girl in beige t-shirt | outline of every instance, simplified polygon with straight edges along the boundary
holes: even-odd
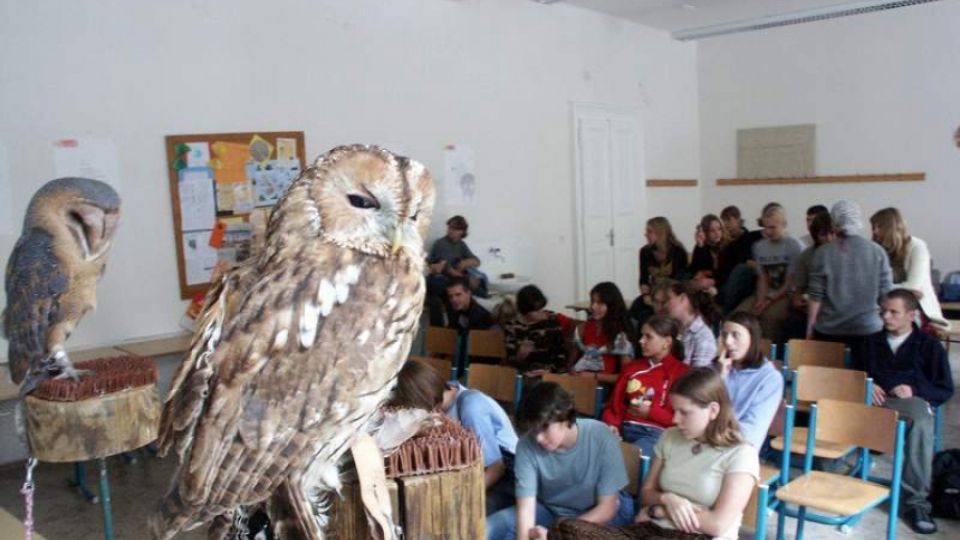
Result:
[[[676,426],[665,431],[655,447],[653,462],[641,492],[642,510],[638,513],[634,524],[623,527],[612,527],[573,521],[562,522],[553,528],[549,537],[553,540],[596,535],[591,537],[662,539],[736,539],[743,512],[759,475],[759,463],[756,450],[742,439],[733,409],[722,378],[710,368],[694,368],[673,383],[670,392]]]

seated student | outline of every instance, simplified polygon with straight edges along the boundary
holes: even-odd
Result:
[[[755,293],[740,304],[739,311],[751,311],[759,317],[764,336],[769,338],[775,343],[783,342],[783,323],[787,316],[789,305],[789,275],[792,270],[792,262],[800,255],[804,248],[800,241],[789,236],[786,232],[787,223],[785,210],[778,205],[768,208],[764,213],[762,219],[765,237],[753,245],[753,256],[758,266],[758,275]]]
[[[905,442],[905,462],[903,472],[903,514],[910,527],[917,533],[928,534],[936,532],[937,528],[930,515],[931,505],[928,499],[931,483],[934,436],[934,414],[931,407],[941,406],[953,396],[954,389],[949,362],[943,346],[939,340],[919,330],[915,322],[920,305],[915,295],[909,290],[901,288],[892,290],[885,295],[882,304],[883,330],[867,337],[855,363],[856,367],[865,371],[873,380],[873,401],[875,405],[895,409],[908,423]]]
[[[727,243],[727,236],[723,223],[720,218],[713,214],[707,214],[700,220],[697,246],[694,248],[688,270],[693,280],[701,290],[710,291],[715,295],[717,282],[716,277],[718,273],[719,255]],[[702,241],[698,238],[702,237]]]
[[[451,278],[465,279],[470,291],[485,293],[485,285],[475,276],[470,275],[480,264],[480,260],[473,253],[464,241],[468,234],[468,224],[464,216],[456,215],[447,220],[447,234],[435,241],[427,258],[428,267],[426,304],[429,311],[430,325],[442,326],[443,309],[446,304],[446,286]]]
[[[465,333],[472,329],[488,329],[494,326],[495,322],[491,314],[473,298],[470,288],[464,278],[451,278],[446,285],[446,290],[449,307],[446,314],[446,321],[444,326],[457,329],[461,333]]]
[[[735,206],[728,206],[721,211],[721,218],[729,240],[727,244],[718,255],[717,269],[715,275],[716,285],[718,289],[718,302],[725,313],[732,311],[742,300],[750,295],[755,289],[756,274],[753,265],[752,245],[763,237],[762,230],[749,232],[744,226],[739,208]]]
[[[650,471],[641,490],[642,509],[637,515],[634,524],[620,527],[604,526],[572,520],[560,522],[550,532],[549,538],[562,540],[588,538],[663,540],[667,539],[702,540],[709,539],[736,540],[743,513],[759,475],[759,462],[757,452],[743,440],[730,399],[718,374],[710,368],[693,368],[674,383],[670,392],[676,426],[666,430],[656,445]]]
[[[678,280],[687,278],[688,255],[683,245],[676,237],[668,220],[664,217],[657,216],[647,221],[645,232],[647,244],[641,248],[639,255],[640,273],[639,287],[643,295],[649,294],[653,286],[661,279],[671,279]]]
[[[810,235],[813,239],[813,245],[809,246],[796,258],[791,276],[792,292],[790,296],[790,309],[784,324],[785,339],[804,339],[806,335],[806,326],[809,302],[807,292],[809,281],[810,266],[817,248],[831,242],[835,239],[832,222],[829,212],[825,212],[814,216],[808,227]]]
[[[893,287],[909,289],[918,297],[921,309],[920,314],[922,320],[920,326],[922,330],[936,337],[938,330],[950,330],[950,324],[944,317],[932,282],[931,269],[931,256],[926,244],[923,240],[909,234],[905,221],[897,208],[886,208],[877,212],[870,218],[874,242],[880,244],[888,254],[892,273]]]
[[[829,214],[829,210],[826,206],[819,204],[808,207],[806,214],[806,227],[808,231],[811,228],[813,220],[818,214]],[[807,247],[811,247],[815,245],[815,237],[811,234],[806,234],[800,238],[801,242]]]
[[[518,438],[506,413],[495,400],[479,391],[467,388],[456,382],[448,382],[444,377],[431,367],[416,361],[407,361],[399,373],[393,395],[386,405],[391,407],[416,408],[429,410],[440,409],[449,417],[477,435],[484,460],[484,481],[486,489],[486,511],[487,515],[514,504],[513,462]]]
[[[783,395],[783,377],[761,351],[761,333],[759,319],[747,312],[735,312],[726,319],[721,330],[721,350],[715,367],[722,375],[735,410],[744,439],[760,451]]]
[[[684,349],[684,362],[694,367],[710,366],[717,354],[717,340],[711,328],[719,318],[712,297],[707,293],[699,289],[697,285],[690,282],[684,283],[674,282],[668,290],[668,314],[680,323],[682,330],[682,338]]]
[[[618,287],[613,282],[602,282],[593,287],[590,293],[591,305],[590,318],[574,332],[575,348],[571,348],[571,354],[568,363],[571,373],[598,374],[615,375],[619,373],[624,359],[631,359],[634,353],[632,345],[633,339],[633,330],[630,324],[623,298]]]
[[[631,305],[628,311],[628,317],[632,327],[638,329],[649,318],[655,315],[668,315],[668,294],[670,289],[676,281],[672,279],[664,279],[659,281],[652,287],[649,295],[641,295],[636,298]]]
[[[516,507],[505,508],[487,518],[487,540],[505,540],[546,538],[546,528],[560,518],[576,518],[599,523],[628,523],[633,513],[632,499],[620,492],[629,483],[617,439],[601,421],[576,417],[572,395],[555,383],[540,382],[524,395],[516,420],[518,429],[523,436],[518,443],[514,469],[516,481]]]
[[[615,385],[611,396],[602,414],[602,420],[621,436],[624,441],[638,446],[647,457],[652,455],[654,445],[665,429],[673,425],[673,411],[668,398],[671,384],[690,368],[679,359],[683,357],[683,345],[679,338],[679,326],[676,320],[663,315],[650,317],[642,327],[640,340],[641,357],[625,366]]]
[[[566,371],[568,337],[574,326],[574,320],[561,314],[546,310],[547,300],[541,290],[534,285],[526,285],[518,291],[516,297],[517,315],[503,324],[508,363],[517,367],[523,372],[547,371],[552,372]]]

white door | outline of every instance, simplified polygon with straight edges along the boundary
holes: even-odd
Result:
[[[628,304],[637,295],[638,267],[638,250],[641,245],[642,219],[642,143],[639,122],[636,113],[580,104],[574,106],[576,137],[575,153],[578,238],[578,300],[587,300],[589,291],[595,284],[604,281],[614,281],[620,288]]]

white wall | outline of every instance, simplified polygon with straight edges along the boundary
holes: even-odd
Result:
[[[467,143],[475,149],[480,187],[475,207],[438,209],[434,232],[452,212],[467,214],[476,242],[493,241],[520,233],[535,249],[533,274],[556,306],[574,300],[571,101],[586,101],[643,108],[648,176],[696,177],[698,144],[696,45],[674,42],[664,33],[561,4],[546,6],[519,0],[278,0],[129,2],[121,0],[36,1],[0,0],[0,141],[9,149],[16,223],[34,190],[54,175],[50,142],[65,136],[106,136],[119,145],[125,217],[100,290],[98,312],[84,320],[70,344],[74,347],[175,331],[184,306],[179,297],[163,138],[166,134],[304,129],[310,159],[338,143],[373,142],[392,144],[440,173],[444,143]],[[0,254],[9,254],[16,237],[0,235]],[[650,214],[661,213],[655,196],[650,198]]]
[[[952,140],[960,118],[960,1],[950,0],[884,12],[699,41],[698,57],[700,93],[701,167],[703,209],[717,213],[726,204],[739,204],[752,227],[763,204],[774,199],[787,206],[793,235],[805,235],[803,217],[806,207],[816,203],[830,204],[843,197],[859,201],[867,218],[878,209],[892,205],[902,209],[911,232],[929,242],[935,266],[947,271],[960,267],[957,202],[960,195],[960,151]],[[817,173],[830,175],[926,171],[927,181],[920,183],[717,187],[714,179],[736,176],[736,129],[802,123],[817,124]]]

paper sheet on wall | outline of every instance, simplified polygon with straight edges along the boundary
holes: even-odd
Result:
[[[474,152],[470,146],[449,144],[445,147],[444,156],[444,188],[445,200],[448,205],[467,206],[473,204],[476,195],[477,183],[474,165]]]
[[[218,260],[217,250],[209,245],[210,230],[183,233],[183,247],[187,286],[207,283]]]
[[[210,161],[210,165],[214,170],[214,176],[217,184],[226,183],[242,182],[247,180],[246,165],[250,157],[250,149],[248,144],[218,141],[210,145],[213,156]]]
[[[66,138],[54,142],[54,155],[55,173],[58,178],[67,177],[80,177],[96,179],[107,183],[120,192],[119,163],[117,148],[111,139],[103,138]]]
[[[215,222],[216,212],[214,188],[212,173],[207,167],[189,168],[179,171],[179,193],[182,231],[191,231],[211,228]]]
[[[13,214],[12,213],[12,187],[10,179],[9,162],[6,146],[0,143],[0,235],[15,235]]]

